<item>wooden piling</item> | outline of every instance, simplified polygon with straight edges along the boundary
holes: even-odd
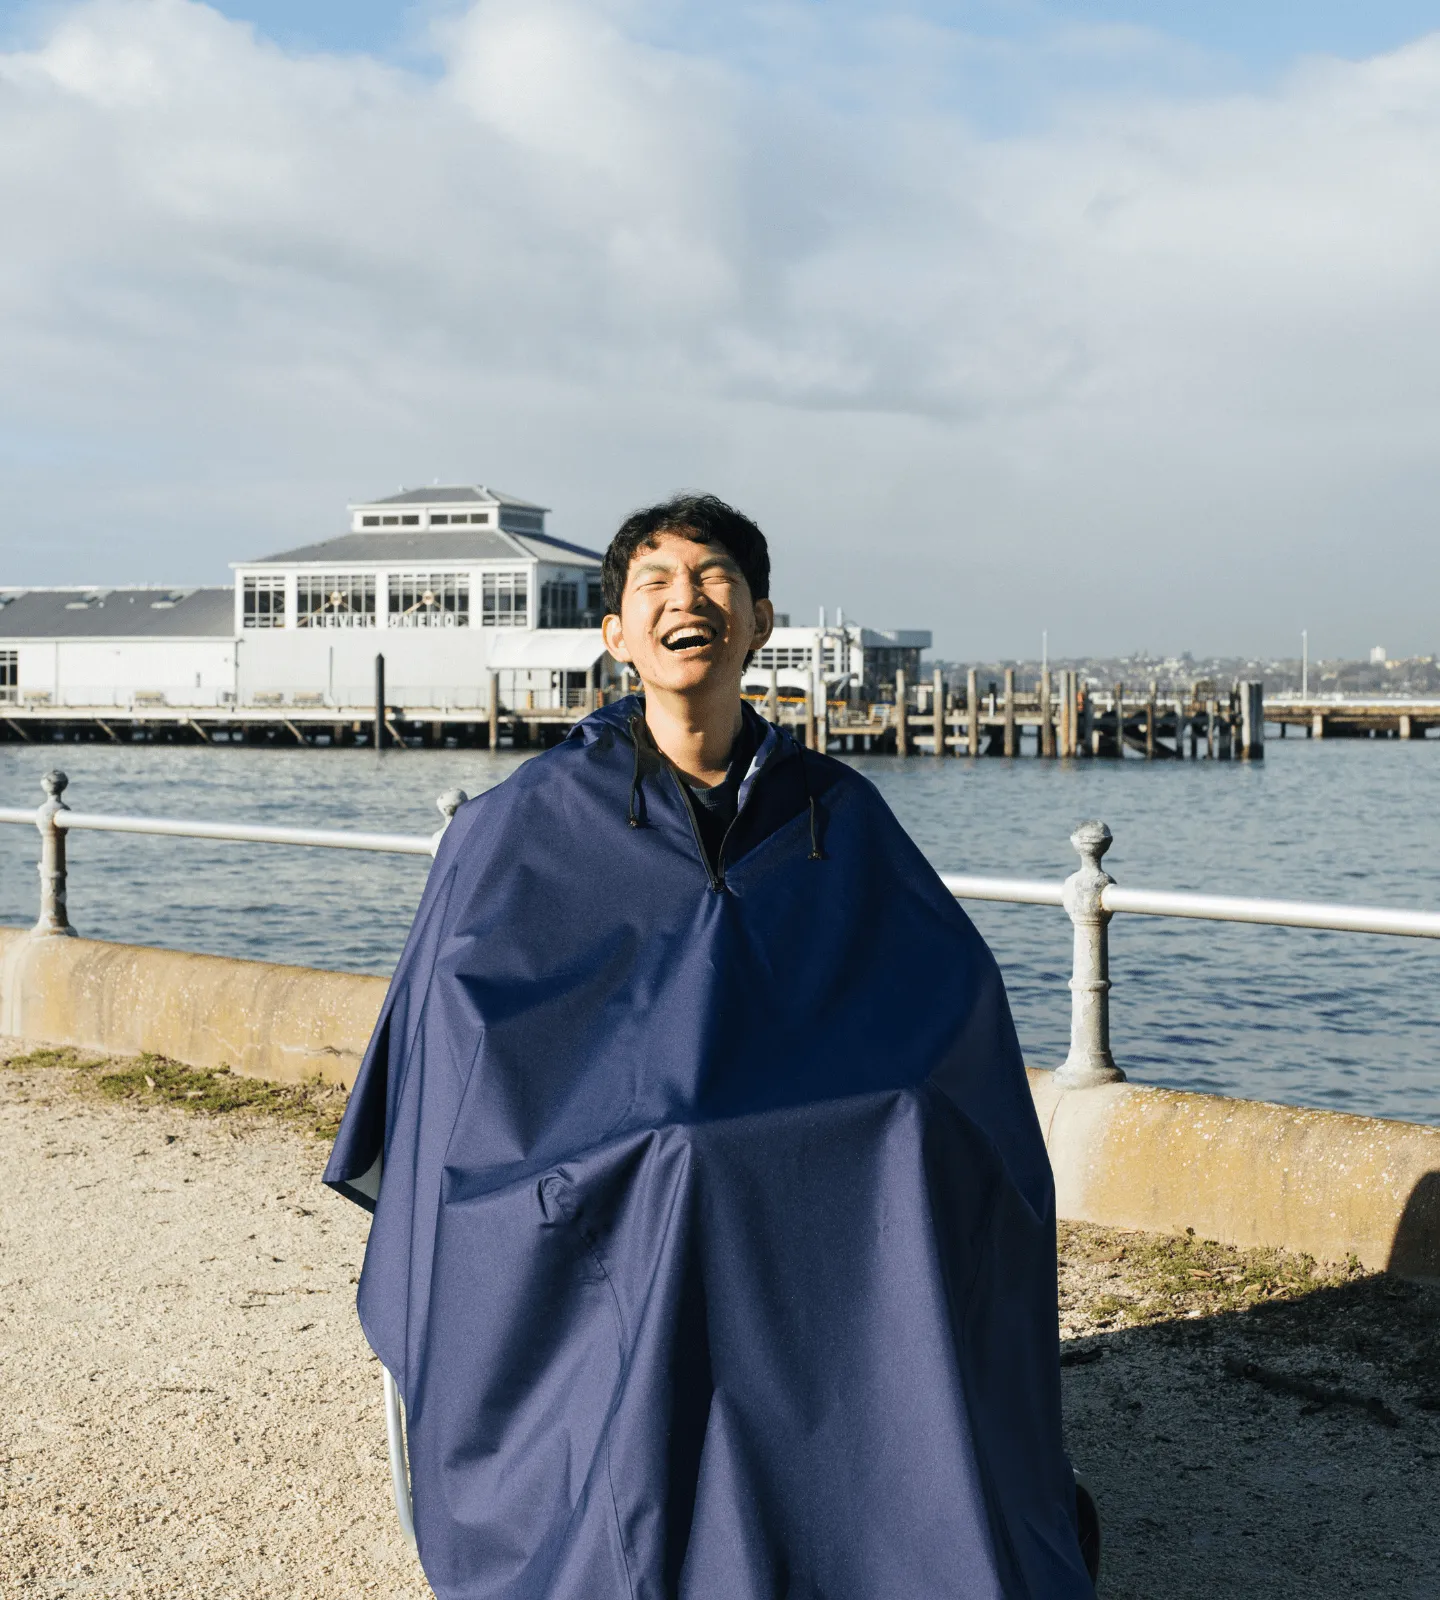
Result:
[[[967,673],[966,702],[966,723],[967,755],[973,757],[979,754],[979,705],[978,670],[972,667]]]
[[[489,673],[488,692],[488,748],[493,752],[499,748],[499,674],[493,671]]]
[[[813,684],[805,691],[805,743],[807,748],[813,750],[817,748],[817,739],[816,698]]]
[[[1004,670],[1003,753],[1006,757],[1014,757],[1017,752],[1017,730],[1015,716],[1015,672],[1012,667]]]
[[[934,747],[933,754],[938,757],[943,757],[947,754],[946,745],[946,726],[945,687],[942,669],[936,668],[933,674],[932,697],[932,708],[934,723]]]
[[[1117,683],[1114,692],[1114,705],[1116,725],[1114,755],[1116,759],[1123,759],[1125,753],[1124,732],[1125,715],[1124,708],[1124,683]]]
[[[766,719],[772,723],[777,723],[779,718],[778,669],[772,665],[770,672],[770,679],[766,702]]]
[[[1156,708],[1157,684],[1152,680],[1149,687],[1146,715],[1146,743],[1145,756],[1147,760],[1155,760],[1156,746]]]
[[[897,669],[895,679],[896,733],[896,753],[902,757],[910,755],[907,699],[908,691],[905,670]]]
[[[1077,691],[1077,754],[1086,757],[1092,757],[1098,754],[1099,730],[1095,727],[1093,698],[1087,685],[1081,684]]]
[[[1039,691],[1040,724],[1038,753],[1041,757],[1052,758],[1056,755],[1055,734],[1052,717],[1051,676],[1048,667],[1042,670]]]
[[[1240,683],[1240,757],[1245,760],[1264,759],[1264,703],[1263,682],[1251,680]]]

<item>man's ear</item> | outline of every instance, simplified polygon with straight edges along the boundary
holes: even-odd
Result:
[[[758,650],[768,642],[773,632],[775,615],[773,602],[768,599],[754,601],[754,608],[756,627],[751,649]]]
[[[621,619],[618,614],[610,613],[603,617],[601,625],[602,637],[607,650],[615,660],[625,663],[631,663],[632,656],[624,641]]]

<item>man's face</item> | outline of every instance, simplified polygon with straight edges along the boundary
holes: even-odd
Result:
[[[746,654],[767,642],[773,627],[773,608],[768,600],[754,601],[746,580],[731,555],[718,545],[702,544],[674,533],[661,533],[652,547],[637,550],[630,564],[619,614],[606,616],[602,625],[607,648],[615,659],[633,664],[645,686],[682,695],[733,684],[738,689]]]

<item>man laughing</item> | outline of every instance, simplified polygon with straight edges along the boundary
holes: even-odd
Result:
[[[1076,1538],[1074,1485],[1061,1443],[1052,1183],[999,973],[985,945],[868,781],[768,724],[740,699],[741,673],[773,629],[767,544],[755,523],[711,496],[685,496],[628,517],[604,556],[606,648],[638,673],[643,691],[590,714],[560,744],[460,810],[444,838],[326,1172],[326,1182],[376,1211],[358,1297],[364,1332],[406,1399],[419,1553],[439,1600],[1078,1600],[1093,1594]]]

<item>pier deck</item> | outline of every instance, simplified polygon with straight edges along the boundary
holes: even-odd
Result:
[[[1247,737],[1246,710],[1234,692],[1140,697],[1107,691],[1079,691],[1069,712],[1057,684],[1054,696],[1012,690],[1007,697],[977,694],[973,710],[966,692],[944,691],[944,754],[989,756],[1052,755],[1116,757],[1122,750],[1155,759],[1259,755],[1258,733]],[[55,742],[237,744],[351,748],[375,743],[374,706],[281,705],[201,706],[138,704],[124,707],[68,706],[34,703],[0,703],[0,742],[39,743]],[[934,754],[935,747],[934,685],[906,686],[903,724],[895,703],[830,702],[827,718],[813,718],[807,699],[749,697],[758,710],[833,753]],[[385,743],[393,747],[541,747],[557,742],[590,705],[589,698],[565,707],[499,706],[493,719],[485,707],[390,705],[385,718]],[[1440,727],[1440,700],[1334,700],[1257,697],[1250,707],[1250,727],[1278,726],[1282,737],[1292,732],[1320,738],[1423,738]]]

